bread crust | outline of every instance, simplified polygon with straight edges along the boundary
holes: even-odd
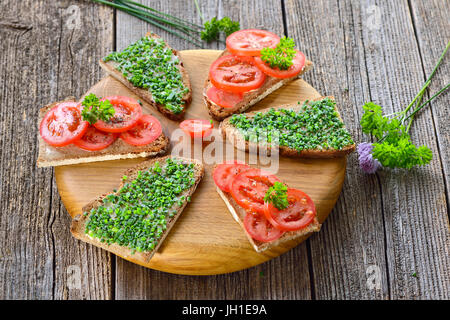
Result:
[[[248,109],[276,90],[289,83],[301,77],[306,72],[313,68],[313,64],[310,60],[306,60],[305,65],[301,72],[294,77],[283,79],[272,77],[267,75],[265,81],[262,86],[255,90],[253,90],[244,94],[244,99],[233,108],[224,108],[217,105],[209,99],[206,93],[207,91],[212,85],[209,77],[206,79],[203,92],[203,98],[206,106],[211,117],[216,120],[221,121],[229,116],[233,114],[245,112]],[[226,49],[219,56],[218,58],[230,54]]]
[[[177,51],[172,48],[166,43],[166,46],[171,49],[174,55],[178,57],[180,63],[178,67],[182,76],[183,83],[188,90],[185,94],[182,99],[183,103],[183,109],[180,113],[176,114],[169,110],[163,105],[155,102],[150,91],[146,89],[135,87],[131,82],[126,79],[120,71],[115,68],[115,63],[112,61],[104,62],[101,58],[99,61],[100,66],[112,77],[119,81],[134,93],[141,98],[146,102],[152,107],[157,110],[166,117],[172,120],[176,121],[184,118],[185,113],[188,106],[192,100],[192,92],[191,85],[188,73],[184,67],[183,62]],[[146,34],[147,37],[156,38],[160,38],[159,36],[150,32]]]
[[[276,240],[269,242],[263,242],[253,239],[247,231],[244,226],[243,222],[247,211],[237,204],[233,197],[230,194],[223,191],[217,187],[217,191],[227,206],[231,214],[237,223],[241,226],[245,233],[250,243],[255,250],[259,253],[272,248],[279,245],[291,240],[298,239],[302,237],[307,238],[311,233],[320,231],[321,225],[318,220],[316,216],[311,224],[304,228],[300,230],[296,231],[288,231],[284,233],[281,237]]]
[[[278,150],[281,156],[299,158],[331,158],[342,157],[354,151],[357,145],[353,144],[339,150],[333,149],[328,149],[324,150],[320,149],[308,150],[303,150],[300,152],[294,149],[284,146],[279,146]],[[251,150],[257,150],[262,147],[267,147],[267,152],[269,156],[272,147],[269,143],[269,145],[259,143],[259,144],[245,140],[241,133],[229,123],[231,117],[229,117],[220,123],[220,129],[224,139],[228,139],[237,149],[249,152]],[[302,107],[303,101],[299,104],[287,104],[276,107],[273,107],[274,109],[292,109],[297,110]],[[244,114],[248,117],[254,116],[257,112],[251,112]],[[266,109],[257,111],[264,113],[269,111],[272,107]],[[312,100],[315,101],[321,100],[327,97],[320,97]],[[342,122],[342,119],[337,108],[335,108],[339,118]],[[327,96],[331,99],[334,100],[334,96]]]
[[[138,252],[132,253],[131,249],[114,243],[109,245],[95,238],[88,236],[85,232],[86,223],[88,222],[89,215],[79,214],[73,218],[70,230],[73,236],[78,239],[106,250],[124,258],[132,258],[137,261],[143,263],[147,263],[158,250],[161,245],[164,241],[184,209],[188,202],[186,199],[180,207],[176,202],[170,209],[176,210],[176,214],[171,218],[167,218],[167,227],[164,231],[158,243],[152,251],[144,252]],[[195,176],[195,184],[189,189],[182,194],[187,198],[193,195],[197,187],[204,175],[204,165],[198,160],[176,157],[166,156],[164,157],[152,159],[141,163],[136,166],[125,171],[124,174],[128,177],[127,182],[137,178],[138,171],[142,171],[151,168],[156,161],[163,163],[169,158],[176,159],[180,159],[185,163],[194,163]],[[96,208],[101,205],[103,199],[113,193],[109,193],[100,196],[85,205],[82,209],[83,212],[90,212],[90,210]],[[123,187],[126,182],[122,182],[117,190]]]
[[[142,146],[133,146],[119,139],[106,148],[98,151],[89,151],[79,148],[74,145],[70,145],[63,147],[53,147],[44,141],[38,131],[39,153],[36,166],[41,167],[68,165],[101,161],[136,158],[143,157],[153,157],[166,154],[170,146],[169,138],[163,133],[156,140],[149,144]],[[40,109],[38,123],[40,123],[45,115],[51,108],[60,103],[67,101],[76,101],[74,97],[69,97],[64,100],[50,104]]]

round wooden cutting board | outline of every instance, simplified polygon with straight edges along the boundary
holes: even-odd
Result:
[[[278,256],[302,242],[306,238],[287,242],[277,247],[259,254],[252,248],[240,226],[232,217],[225,204],[217,193],[211,174],[214,163],[205,163],[205,175],[192,199],[158,251],[145,267],[172,273],[192,275],[208,275],[232,272],[251,267]],[[316,205],[320,222],[324,221],[332,209],[340,193],[344,179],[346,164],[346,157],[334,159],[300,159],[280,158],[276,175],[291,187],[302,189],[312,198]],[[72,217],[83,212],[80,209],[91,200],[102,194],[110,192],[118,186],[124,171],[145,159],[133,159],[101,162],[55,167],[56,181],[62,201]],[[186,113],[185,119],[194,118],[210,119],[202,98],[203,87],[210,65],[221,52],[214,50],[191,50],[179,52],[190,77],[193,93],[193,100]],[[274,92],[249,110],[253,111],[278,105],[316,98],[321,95],[303,80],[297,80]],[[100,96],[123,95],[138,98],[119,82],[107,76],[88,91]],[[169,120],[144,103],[144,112],[156,116],[162,123],[165,134],[171,137],[172,132],[178,128],[178,122]],[[201,150],[196,154],[194,149],[193,157],[202,158]],[[246,156],[249,161],[248,154],[240,153],[239,156]],[[178,141],[171,141],[172,146],[177,145]],[[214,127],[218,129],[218,122],[214,122]],[[208,145],[204,141],[203,150]]]

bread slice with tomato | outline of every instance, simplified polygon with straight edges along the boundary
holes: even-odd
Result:
[[[100,146],[102,150],[94,150],[99,148],[94,145],[80,147],[76,144],[83,139],[92,125],[79,137],[67,138],[69,140],[57,142],[59,146],[50,144],[43,139],[43,129],[47,130],[54,128],[53,133],[58,137],[65,133],[58,131],[65,127],[60,123],[54,123],[42,121],[47,117],[55,117],[48,113],[65,103],[71,108],[80,108],[80,104],[76,102],[74,98],[70,97],[63,101],[56,102],[48,105],[40,109],[39,116],[40,132],[38,133],[39,151],[37,162],[37,167],[43,167],[69,165],[109,160],[128,159],[144,157],[154,157],[164,155],[168,150],[170,146],[169,138],[164,133],[159,122],[156,118],[149,115],[142,115],[152,119],[162,132],[158,131],[157,136],[152,137],[152,142],[139,146],[131,144],[123,139],[119,137],[119,133],[100,133],[96,131],[87,139],[92,142],[97,139],[101,141],[110,138],[114,139],[106,146]],[[88,123],[82,120],[80,111],[75,118],[74,113],[68,115],[71,122],[66,127],[72,127],[76,124],[80,126]],[[99,137],[95,136],[96,132],[102,135]],[[63,117],[60,111],[58,117]],[[88,146],[90,150],[85,150]]]
[[[297,189],[288,189],[299,193],[300,197],[298,201],[302,201],[303,205],[296,206],[293,202],[284,210],[277,211],[270,203],[262,203],[263,199],[256,199],[263,195],[258,195],[264,187],[263,183],[272,184],[275,182],[281,182],[277,177],[260,170],[241,163],[227,164],[216,165],[213,174],[218,193],[225,203],[232,216],[235,220],[242,228],[255,251],[260,252],[273,248],[286,242],[292,240],[301,241],[307,238],[311,233],[320,231],[321,225],[318,220],[314,204],[308,195]],[[262,177],[267,177],[267,182],[257,176],[251,182],[245,183],[246,175],[252,176],[251,172],[262,172]],[[286,220],[283,222],[283,211],[285,211],[291,221]],[[296,210],[298,207],[305,212],[292,212],[290,213],[285,210]],[[295,221],[292,217],[298,214],[298,220]],[[271,210],[277,212],[271,214]],[[241,192],[242,194],[235,196]]]
[[[203,93],[203,98],[209,113],[212,118],[218,121],[221,121],[233,114],[242,113],[244,112],[273,92],[295,80],[300,78],[303,74],[312,69],[313,65],[312,61],[306,60],[305,65],[301,72],[292,77],[283,79],[268,76],[260,87],[251,91],[243,93],[243,99],[233,106],[225,108],[220,106],[208,97],[207,93],[213,86],[209,77],[205,82]],[[226,49],[219,57],[230,55],[230,54]]]
[[[249,152],[251,149],[254,153],[262,148],[266,148],[269,155],[273,147],[277,147],[280,155],[282,156],[298,158],[334,158],[344,156],[354,151],[356,146],[350,135],[346,129],[335,102],[332,96],[327,97],[320,97],[310,101],[306,101],[269,108],[253,112],[246,113],[229,117],[220,123],[220,127],[223,137],[229,141],[238,149]],[[284,112],[294,112],[301,113],[304,107],[312,102],[319,102],[325,104],[323,109],[328,108],[334,111],[331,119],[334,126],[339,127],[329,134],[334,134],[339,130],[345,138],[342,146],[336,147],[330,142],[325,141],[329,147],[318,146],[314,148],[295,149],[286,145],[278,145],[261,141],[253,141],[247,136],[245,132],[237,128],[233,123],[233,117],[244,117],[250,121],[256,117],[275,111],[279,113],[281,118]],[[319,114],[316,118],[312,117],[307,124],[313,126],[323,123],[323,117]],[[338,139],[339,137],[324,135],[320,132],[321,139]],[[306,136],[302,131],[293,131],[286,134],[294,135],[299,134]],[[287,130],[288,124],[280,130]],[[302,130],[305,128],[299,128],[298,130]]]
[[[226,42],[227,49],[223,51],[217,60],[213,62],[210,68],[207,80],[205,82],[203,93],[204,101],[212,118],[220,121],[233,114],[244,112],[251,107],[276,90],[299,78],[313,66],[312,62],[306,59],[303,53],[293,48],[295,44],[292,39],[281,38],[269,31],[255,29],[239,30],[227,37]],[[272,67],[260,58],[265,48],[274,49],[278,45],[282,46],[289,42],[292,55],[290,59],[290,66],[283,69]]]
[[[112,77],[119,81],[134,93],[141,98],[166,117],[173,120],[179,120],[183,118],[187,108],[192,100],[192,91],[188,73],[184,67],[180,56],[177,50],[172,49],[166,42],[163,42],[168,52],[171,52],[172,56],[170,62],[177,61],[176,66],[183,85],[186,90],[186,92],[181,96],[180,111],[171,110],[168,103],[159,102],[155,97],[156,93],[152,94],[151,88],[144,88],[141,86],[137,86],[130,81],[134,75],[119,70],[119,64],[113,60],[103,61],[106,57],[100,60],[99,61],[100,66]],[[158,35],[148,32],[143,39],[147,38],[156,40],[157,41],[163,41]],[[169,90],[171,92],[163,92],[160,94],[169,95],[177,91],[164,88],[165,91]],[[145,58],[144,54],[141,52],[138,58]],[[160,90],[158,84],[154,90]],[[172,74],[170,82],[175,78]],[[131,61],[130,64],[136,63]]]
[[[204,166],[199,160],[168,156],[145,161],[134,167],[125,171],[122,181],[116,191],[100,196],[87,204],[82,209],[82,213],[73,218],[71,226],[71,232],[74,237],[80,240],[96,246],[141,265],[147,263],[158,250],[169,234],[171,230],[187,205],[204,175]],[[164,207],[158,207],[159,204],[165,204],[168,198],[160,199],[162,192],[167,193],[167,182],[171,180],[176,181],[180,176],[189,178],[189,183],[178,185],[179,191],[173,191],[173,200]],[[146,195],[134,195],[137,187],[147,191]],[[95,218],[101,216],[100,220],[111,219],[105,226]],[[133,203],[135,196],[140,203]],[[146,204],[150,201],[156,201],[156,204]],[[147,215],[144,208],[150,208]],[[112,228],[108,225],[117,222]],[[107,211],[101,211],[100,207]],[[128,228],[130,224],[134,225]]]

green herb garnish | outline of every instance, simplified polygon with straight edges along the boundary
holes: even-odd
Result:
[[[364,113],[360,121],[360,123],[363,133],[370,134],[378,140],[373,143],[363,143],[358,147],[360,163],[361,168],[368,173],[374,173],[378,167],[403,168],[409,169],[413,167],[428,164],[432,159],[432,152],[427,146],[423,145],[418,147],[413,144],[409,133],[412,123],[416,114],[436,97],[450,87],[449,83],[432,96],[429,100],[422,104],[422,99],[436,71],[450,46],[450,42],[448,42],[446,47],[430,75],[422,88],[408,106],[401,111],[393,113],[389,115],[383,115],[383,111],[382,107],[372,102],[366,103],[363,107]]]
[[[95,94],[91,93],[85,97],[82,103],[83,108],[82,112],[82,116],[83,120],[88,121],[91,125],[95,123],[99,120],[105,121],[106,122],[110,120],[115,114],[115,110],[113,106],[109,100],[105,100],[101,101],[99,99]]]
[[[279,44],[274,48],[263,48],[261,51],[261,59],[272,68],[278,68],[281,70],[286,70],[293,65],[293,59],[296,55],[295,44],[294,40],[292,38],[288,38],[284,36],[280,40]]]
[[[188,21],[160,11],[135,1],[131,0],[92,0],[94,1],[114,8],[129,14],[135,17],[184,40],[198,47],[203,47],[202,40],[209,42],[213,40],[219,40],[220,31],[228,35],[239,29],[239,22],[233,21],[228,17],[218,20],[214,18],[201,25]],[[204,21],[203,16],[200,10],[197,0],[194,0],[197,10],[202,21]]]
[[[225,17],[219,20],[215,17],[208,21],[204,22],[204,29],[201,33],[201,39],[207,42],[210,42],[214,40],[218,40],[220,36],[220,32],[223,32],[227,36],[234,32],[239,30],[240,28],[239,22],[235,21],[232,21],[229,17]]]
[[[273,186],[269,187],[264,197],[264,202],[268,202],[274,205],[277,209],[281,210],[286,209],[289,205],[289,203],[287,197],[287,186],[282,183],[277,181],[278,182],[275,182]]]

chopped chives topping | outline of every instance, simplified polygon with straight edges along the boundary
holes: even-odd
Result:
[[[144,37],[120,52],[114,52],[110,54],[103,59],[105,62],[110,61],[117,63],[116,67],[134,86],[145,89],[150,91],[155,102],[160,104],[177,115],[184,109],[183,98],[184,94],[188,92],[188,88],[185,87],[179,67],[180,61],[162,39],[157,38]]]
[[[303,150],[322,149],[324,150],[331,149],[339,150],[354,143],[350,135],[339,118],[335,108],[335,102],[328,98],[318,101],[306,101],[299,111],[288,109],[280,109],[276,110],[272,108],[266,113],[258,112],[252,117],[247,117],[245,114],[233,115],[230,120],[230,124],[237,128],[245,138],[246,141],[275,143],[276,139],[278,139],[277,145],[288,147],[299,152]]]
[[[108,244],[114,243],[128,247],[134,252],[152,251],[159,241],[169,222],[176,212],[175,206],[181,206],[186,197],[182,194],[195,184],[193,164],[185,164],[178,160],[167,159],[166,164],[160,166],[159,161],[151,168],[145,171],[139,171],[136,179],[128,182],[117,192],[105,197],[101,206],[83,214],[89,216],[85,231],[88,235]]]

